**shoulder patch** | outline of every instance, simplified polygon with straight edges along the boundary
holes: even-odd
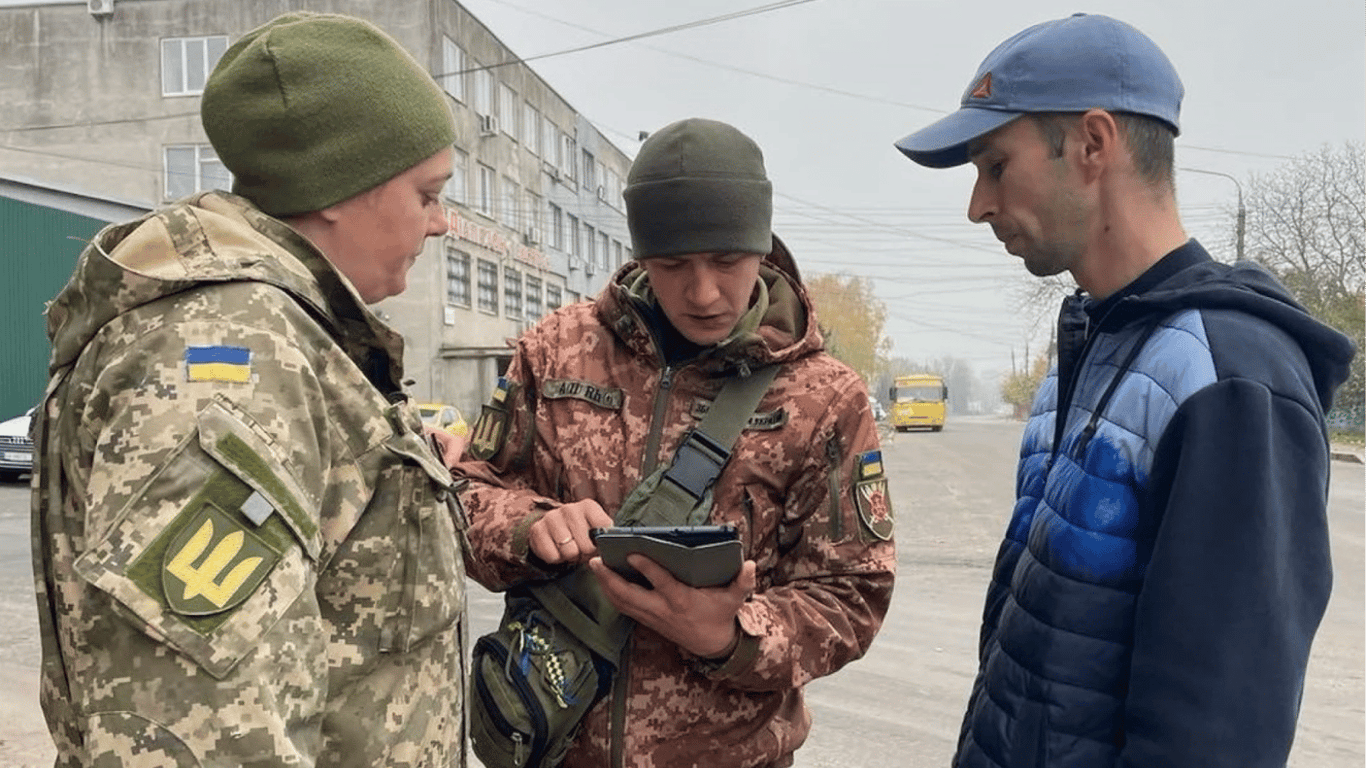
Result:
[[[279,516],[268,514],[263,525],[249,523],[248,512],[260,514],[252,500],[252,489],[229,472],[219,470],[130,566],[127,575],[141,590],[202,636],[217,628],[257,590],[288,551],[299,544]]]
[[[247,528],[218,510],[214,505],[206,503],[188,519],[175,537],[171,539],[163,560],[162,583],[169,610],[188,616],[210,615],[236,607],[252,593],[278,561],[282,553],[274,550]]]
[[[248,383],[251,379],[251,350],[245,347],[225,346],[188,346],[185,352],[185,366],[187,381],[195,382],[208,381],[217,381],[237,383]]]
[[[579,399],[608,410],[620,410],[624,401],[624,392],[618,388],[605,388],[586,381],[563,379],[546,381],[542,388],[542,396],[546,399]]]
[[[887,478],[885,477],[881,451],[875,450],[858,454],[855,462],[856,472],[854,492],[855,502],[864,530],[877,539],[886,540],[891,538],[894,528],[894,519]]]
[[[892,536],[894,528],[894,519],[887,478],[880,476],[875,479],[860,481],[855,484],[854,493],[855,501],[863,528],[876,539],[889,540]]]
[[[883,476],[883,471],[882,458],[880,450],[866,451],[857,457],[858,478],[861,481]]]
[[[507,435],[507,430],[510,413],[508,402],[516,392],[517,384],[504,377],[500,377],[488,404],[482,406],[481,415],[471,430],[471,436],[468,450],[473,457],[484,462],[491,459],[502,447]]]

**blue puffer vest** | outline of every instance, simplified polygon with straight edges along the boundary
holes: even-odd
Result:
[[[1056,456],[1054,450],[1059,390],[1058,369],[1054,369],[1040,388],[1024,432],[1017,484],[1017,501],[988,592],[982,638],[983,671],[974,690],[956,766],[1073,766],[1091,768],[1113,764],[1119,748],[1123,698],[1127,680],[1134,607],[1145,569],[1152,524],[1139,519],[1139,499],[1152,466],[1154,446],[1182,401],[1215,380],[1215,369],[1198,310],[1189,310],[1094,336],[1077,377]]]

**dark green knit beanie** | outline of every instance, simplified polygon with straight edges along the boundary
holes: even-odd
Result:
[[[630,168],[624,195],[635,258],[710,252],[740,252],[766,254],[772,249],[772,187],[766,176],[762,153],[754,141],[729,124],[693,117],[660,128],[645,141]]]
[[[204,128],[221,161],[235,176],[233,191],[248,198],[269,215],[281,216],[321,210],[381,184],[454,143],[455,132],[447,99],[429,73],[395,40],[365,20],[339,15],[296,12],[284,14],[248,33],[225,52],[204,88],[201,110]]]

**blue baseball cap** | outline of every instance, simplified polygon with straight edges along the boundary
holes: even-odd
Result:
[[[1083,112],[1095,108],[1159,118],[1179,134],[1179,114],[1184,88],[1172,63],[1151,39],[1128,24],[1106,16],[1079,14],[1034,25],[1001,43],[985,58],[964,93],[959,110],[896,142],[895,147],[915,162],[935,169],[968,163],[967,144],[1028,112]]]

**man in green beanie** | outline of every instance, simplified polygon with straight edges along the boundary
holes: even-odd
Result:
[[[42,703],[62,766],[123,765],[462,766],[463,517],[455,503],[450,475],[430,444],[408,395],[402,389],[402,339],[366,307],[401,290],[426,238],[447,231],[440,193],[451,172],[452,116],[436,82],[396,41],[365,21],[343,16],[291,12],[249,33],[227,51],[205,86],[202,121],[218,154],[235,178],[234,192],[201,193],[99,234],[47,314],[53,353],[47,394],[35,415],[34,558],[43,644]]]
[[[562,762],[568,768],[615,766],[788,766],[810,730],[802,689],[808,681],[834,672],[866,652],[888,608],[895,565],[891,509],[866,387],[855,372],[826,353],[814,311],[790,255],[771,231],[772,191],[759,149],[749,137],[725,123],[691,118],[664,127],[645,141],[629,172],[625,200],[636,260],[624,266],[594,302],[561,308],[518,339],[510,368],[472,433],[471,456],[455,473],[470,480],[460,495],[471,517],[469,572],[480,584],[518,596],[525,585],[550,579],[594,582],[616,610],[636,621],[608,694],[587,712]],[[633,584],[603,565],[590,529],[637,520],[631,491],[644,480],[685,489],[699,447],[696,433],[723,386],[774,372],[758,404],[734,420],[735,443],[706,448],[721,468],[709,487],[685,490],[686,522],[736,526],[745,561],[729,585],[691,588],[655,562],[632,554],[629,561],[651,586]],[[494,736],[472,715],[474,748],[486,764]],[[527,765],[554,765],[533,755]]]

